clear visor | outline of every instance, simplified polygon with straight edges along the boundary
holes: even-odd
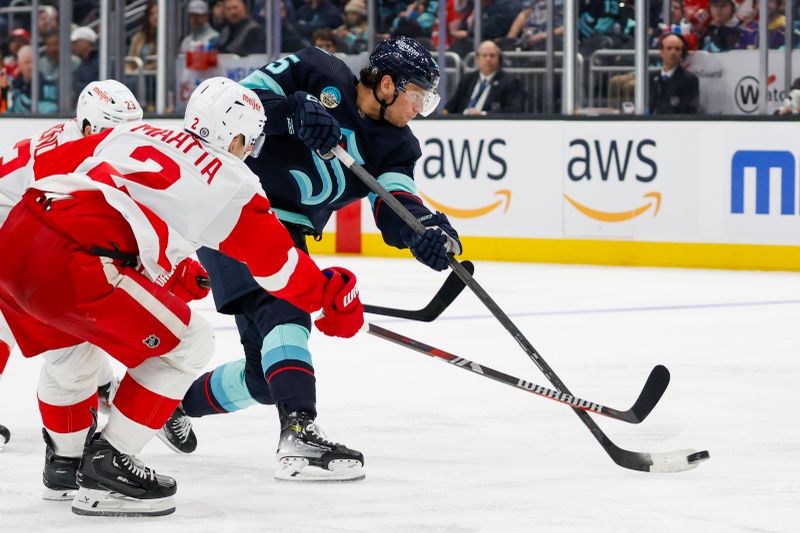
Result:
[[[435,90],[422,91],[408,90],[403,91],[408,99],[409,99],[416,109],[420,109],[419,113],[423,116],[428,116],[437,108],[441,98]]]
[[[246,151],[245,157],[249,156],[255,158],[259,156],[264,144],[265,140],[265,135],[262,131],[258,136],[255,137]]]

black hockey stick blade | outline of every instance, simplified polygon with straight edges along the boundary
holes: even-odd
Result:
[[[368,313],[426,322],[431,322],[440,316],[444,310],[452,304],[454,300],[458,297],[465,287],[464,283],[455,272],[451,272],[440,289],[426,306],[418,310],[408,310],[384,307],[375,305],[364,304],[364,311]],[[462,261],[461,264],[470,274],[474,274],[474,265],[469,261]]]
[[[374,324],[366,323],[363,329],[368,333],[436,359],[440,360],[478,375],[563,404],[573,408],[634,424],[639,423],[647,416],[663,393],[665,386],[664,381],[657,378],[666,372],[667,380],[669,374],[665,367],[659,366],[654,368],[633,408],[623,411],[612,408],[524,380],[424,343]],[[635,411],[645,397],[654,403],[642,407],[640,412]]]
[[[632,423],[639,423],[647,417],[662,397],[670,381],[670,374],[668,369],[662,365],[657,365],[652,370],[639,397],[629,411],[633,418]]]

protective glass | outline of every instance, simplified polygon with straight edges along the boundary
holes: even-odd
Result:
[[[441,99],[440,95],[434,90],[430,90],[422,92],[412,90],[410,91],[404,88],[402,90],[414,106],[421,109],[420,114],[427,117],[429,115],[436,109]]]

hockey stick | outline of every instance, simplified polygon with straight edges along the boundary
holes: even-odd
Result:
[[[568,394],[526,381],[445,351],[371,323],[365,323],[362,330],[370,334],[471,372],[527,392],[538,395],[587,412],[599,414],[618,420],[634,424],[640,423],[648,416],[663,394],[669,382],[670,376],[666,367],[659,365],[653,368],[637,400],[630,409],[623,411],[604,406],[598,403],[574,397]]]
[[[583,409],[572,409],[615,463],[625,468],[642,471],[675,472],[695,468],[698,462],[709,458],[708,451],[682,450],[655,454],[629,451],[616,446],[589,415]],[[511,320],[485,291],[451,254],[448,262],[451,268],[458,276],[475,294],[512,336],[550,382],[560,392],[571,395],[570,391]],[[364,183],[371,191],[377,195],[418,234],[424,233],[427,228],[392,195],[368,172],[360,165],[340,146],[332,148],[332,153]]]
[[[383,307],[374,305],[364,304],[364,311],[369,313],[426,322],[430,322],[438,318],[441,314],[458,296],[463,290],[465,286],[464,282],[459,278],[455,272],[451,272],[440,289],[426,306],[418,310],[407,310]],[[469,261],[463,261],[461,264],[471,275],[474,271],[474,265]]]
[[[426,306],[418,310],[407,310],[364,304],[364,311],[369,313],[426,322],[430,322],[438,318],[441,314],[458,296],[463,290],[465,285],[453,271],[443,285]],[[199,287],[209,289],[211,288],[210,280],[204,276],[197,276],[196,280]],[[463,261],[464,267],[470,274],[474,272],[474,265],[469,261]]]

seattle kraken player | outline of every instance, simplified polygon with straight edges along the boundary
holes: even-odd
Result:
[[[264,66],[240,82],[256,92],[266,108],[266,142],[260,156],[247,164],[259,177],[275,211],[293,236],[297,247],[306,250],[306,236],[319,237],[334,211],[369,195],[376,223],[386,243],[397,248],[409,248],[418,260],[437,271],[447,268],[446,232],[460,249],[457,233],[442,213],[431,213],[417,196],[412,170],[421,154],[419,143],[407,125],[418,114],[427,115],[437,107],[439,70],[429,52],[413,39],[400,37],[378,43],[357,80],[342,61],[313,46]],[[234,314],[247,359],[229,362],[196,379],[181,404],[188,417],[230,412],[258,403],[277,405],[281,423],[277,479],[361,479],[364,475],[362,453],[327,440],[314,421],[316,415],[314,370],[307,344],[311,323],[309,314],[260,290],[244,265],[214,251],[202,249],[197,254],[210,275],[216,306],[221,313]],[[335,159],[327,161],[320,157],[338,143],[430,229],[419,237],[354,175]],[[191,452],[194,442],[189,420],[179,409],[163,430],[177,451]]]

